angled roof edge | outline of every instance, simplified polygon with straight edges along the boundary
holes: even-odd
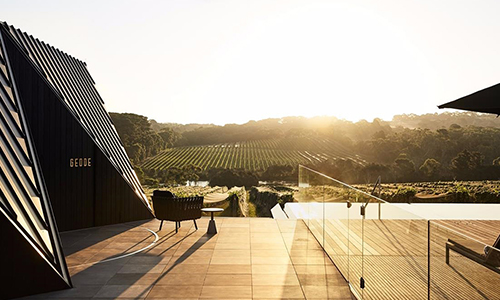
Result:
[[[87,65],[87,63],[68,53],[63,51],[58,48],[54,46],[44,42],[47,45],[55,49],[56,49],[62,53],[63,53],[68,56],[86,65]],[[11,25],[5,21],[1,21],[0,19],[0,25],[2,25],[6,28],[14,27],[15,26]],[[32,36],[31,34],[30,36]]]

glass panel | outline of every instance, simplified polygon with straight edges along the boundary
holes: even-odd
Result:
[[[430,262],[430,276],[431,280],[430,291],[430,299],[500,299],[500,251],[492,246],[499,245],[500,221],[469,220],[465,221],[450,221],[430,221],[430,251],[431,255]],[[465,230],[471,232],[472,227],[477,234],[476,238],[482,240],[477,240],[460,232]]]
[[[324,191],[325,195],[324,218],[324,249],[329,256],[347,280],[349,276],[349,210],[347,203],[348,198],[345,193],[346,189],[335,181],[330,181],[325,187]]]
[[[366,208],[366,215],[363,221],[363,276],[365,280],[364,299],[425,299],[427,295],[427,281],[428,277],[427,268],[427,221],[405,210],[403,205],[397,207],[372,197]]]
[[[329,258],[333,261],[347,281],[349,278],[349,239],[350,235],[349,228],[349,212],[353,209],[348,207],[347,203],[351,198],[351,194],[349,189],[339,182],[307,168],[299,166],[299,185],[300,191],[295,200],[298,201],[304,216],[304,221],[311,231],[320,242]],[[359,261],[361,260],[361,256],[359,256]]]
[[[324,185],[326,180],[320,176],[317,175],[302,168],[299,168],[299,192],[298,201],[301,205],[303,217],[309,229],[316,238],[323,248],[324,244],[324,240],[323,236],[324,228],[323,216],[324,212]]]

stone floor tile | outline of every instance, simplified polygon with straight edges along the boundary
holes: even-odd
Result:
[[[266,286],[273,285],[299,285],[299,281],[297,275],[294,273],[291,273],[287,274],[252,274],[252,285],[268,285]]]
[[[252,274],[295,274],[294,266],[290,265],[252,265]]]
[[[198,299],[201,293],[202,285],[194,286],[181,286],[159,285],[155,285],[151,290],[145,299],[182,299],[193,298]]]
[[[302,288],[306,297],[306,299],[328,299],[328,295],[327,288],[326,286],[316,285],[313,285],[309,286],[302,286]]]
[[[187,251],[204,250],[208,250],[213,249],[216,247],[217,243],[196,243],[194,244],[182,244],[176,249],[179,251],[185,252]]]
[[[288,286],[278,286],[275,285],[271,286],[253,286],[253,298],[279,299],[288,298],[300,299],[304,299],[304,295],[302,290],[300,286],[296,285]]]
[[[187,256],[183,256],[175,257],[170,260],[170,264],[176,264],[174,265],[185,264],[209,264],[211,261],[211,257],[205,256],[195,256],[185,255]]]
[[[217,241],[217,243],[231,243],[235,244],[242,243],[250,243],[250,238],[248,237],[219,237]]]
[[[295,264],[294,267],[298,275],[299,274],[338,274],[338,268],[337,270],[335,266],[329,264],[327,265],[305,265]]]
[[[301,264],[316,265],[325,265],[325,259],[327,259],[327,258],[320,256],[293,256],[292,255],[291,260],[294,265],[296,264],[301,265]]]
[[[112,298],[114,299],[125,298],[144,299],[147,295],[151,289],[151,285],[104,285],[95,296],[97,298]]]
[[[208,249],[197,249],[199,250],[191,251],[178,251],[173,255],[173,259],[176,259],[181,256],[200,257],[212,257],[214,250]]]
[[[218,232],[218,234],[222,234],[220,235],[227,234],[238,235],[245,234],[249,234],[250,230],[246,227],[222,227]]]
[[[229,250],[234,249],[232,250],[246,249],[250,249],[250,243],[249,241],[246,243],[236,243],[238,244],[232,243],[225,243],[219,242],[215,245],[214,249],[217,250]]]
[[[223,264],[219,265],[210,265],[208,269],[208,274],[250,274],[252,273],[252,269],[250,264],[244,265],[240,265]]]
[[[99,271],[99,272],[92,271],[91,269],[88,269],[72,276],[71,278],[73,285],[77,286],[86,285],[103,285],[107,283],[117,272],[116,271],[112,272]]]
[[[252,264],[266,264],[270,265],[283,264],[290,264],[292,263],[289,257],[287,256],[283,256],[275,257],[271,256],[267,257],[257,256],[256,257],[252,257],[252,261],[251,259]]]
[[[297,274],[298,278],[301,285],[316,286],[326,286],[327,284],[327,275],[325,274]]]
[[[282,243],[276,242],[278,243],[252,243],[251,246],[252,249],[261,249],[278,250],[286,250],[286,246]]]
[[[251,263],[250,258],[250,256],[246,257],[213,257],[210,262],[211,265],[218,264],[225,264],[238,265],[240,264],[247,265]]]
[[[154,284],[158,279],[160,275],[159,273],[117,273],[106,283],[109,285],[147,285]]]
[[[206,275],[204,274],[194,274],[172,273],[164,273],[157,278],[156,285],[179,285],[183,286],[187,285],[190,286],[203,285]]]
[[[204,286],[252,286],[252,276],[248,274],[207,274],[204,282]]]
[[[212,298],[213,299],[247,299],[252,297],[252,286],[203,286],[202,292],[200,296],[200,299]]]
[[[327,285],[336,286],[347,285],[347,283],[344,277],[339,273],[337,274],[327,274]]]
[[[273,244],[279,244],[281,245],[285,243],[282,238],[280,234],[279,233],[276,237],[274,236],[265,235],[258,237],[251,236],[250,241],[253,244],[268,244],[266,243]]]
[[[142,264],[149,265],[164,264],[168,264],[172,256],[132,256],[128,262],[128,264]]]
[[[326,255],[325,254],[323,250],[315,249],[293,249],[293,248],[289,250],[289,255],[292,257],[323,257]]]
[[[285,249],[253,249],[252,247],[251,252],[251,256],[254,257],[288,257],[289,255],[287,250]]]
[[[190,273],[197,274],[203,274],[207,273],[208,268],[209,264],[177,264],[179,265],[172,264],[168,264],[164,270],[164,273],[181,273],[192,274]]]
[[[351,294],[349,288],[347,284],[343,284],[345,285],[335,286],[329,286],[327,287],[328,295],[328,299],[351,299]]]
[[[162,273],[166,266],[166,264],[151,265],[149,264],[127,264],[122,267],[118,272],[119,273]]]
[[[241,257],[250,258],[250,249],[235,249],[223,250],[217,249],[213,251],[213,258],[224,258]]]
[[[269,233],[267,232],[275,233],[279,233],[279,227],[270,225],[266,224],[268,225],[257,226],[252,224],[250,227],[250,232],[251,234],[256,233]]]

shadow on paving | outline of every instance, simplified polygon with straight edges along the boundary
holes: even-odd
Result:
[[[64,254],[68,256],[75,253],[92,247],[125,232],[131,229],[147,223],[151,221],[151,218],[146,220],[143,220],[120,224],[89,228],[70,231],[61,232],[60,237],[62,242]]]
[[[164,235],[150,247],[155,238],[146,228],[150,228],[151,226],[142,227],[146,222],[136,222],[64,233],[66,240],[74,240],[74,244],[70,247],[69,256],[78,255],[79,251],[83,252],[82,257],[88,250],[93,256],[83,263],[67,263],[72,278],[73,288],[65,290],[25,297],[18,299],[70,299],[79,298],[86,299],[95,297],[100,298],[114,298],[119,297],[144,298],[155,284],[172,256],[164,254],[177,250],[177,246],[197,231],[185,232],[183,237],[175,233],[175,228],[169,231],[163,230]],[[100,250],[92,248],[97,245],[120,235],[124,234],[124,239],[134,240],[134,242],[124,244],[119,242],[114,250],[112,241]],[[179,264],[186,259],[202,245],[197,242],[175,261],[174,265]],[[206,242],[210,239],[203,236],[198,240]],[[145,250],[137,252],[145,247],[150,246]],[[80,241],[74,239],[80,235]],[[157,234],[162,232],[155,230]],[[83,245],[89,245],[86,249]]]

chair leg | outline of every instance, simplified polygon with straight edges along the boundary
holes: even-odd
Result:
[[[162,227],[163,221],[164,220],[161,220],[160,227],[159,226],[159,230],[160,232]]]
[[[178,222],[175,222],[176,229],[175,227],[176,233],[178,233]]]
[[[196,231],[197,230],[198,230],[197,224],[195,219],[193,219]]]
[[[181,222],[179,220],[178,225],[179,223],[179,228],[181,228]]]

